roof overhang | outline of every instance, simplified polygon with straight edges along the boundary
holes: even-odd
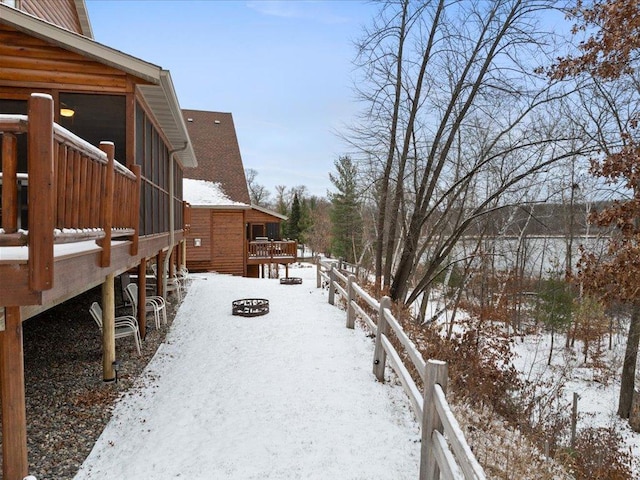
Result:
[[[88,13],[86,6],[85,0],[74,0],[74,1],[79,19],[82,34],[86,37],[93,39],[93,33],[91,25],[89,20]]]
[[[195,153],[187,132],[187,128],[179,105],[174,87],[169,71],[165,70],[160,70],[160,85],[138,85],[137,88],[145,100],[147,104],[152,110],[171,145],[173,150],[181,163],[185,167],[197,167],[197,163]]]
[[[67,30],[28,14],[0,3],[0,22],[32,36],[105,65],[118,69],[147,82],[152,85],[136,85],[147,102],[170,143],[171,150],[175,152],[184,167],[196,167],[197,163],[169,72],[160,67],[99,43],[92,39]],[[84,0],[76,0],[76,2],[84,4]]]
[[[253,204],[252,203],[251,208],[261,212],[281,219],[282,220],[286,220],[289,218],[286,216],[258,205]]]

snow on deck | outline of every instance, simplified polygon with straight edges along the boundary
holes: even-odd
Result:
[[[418,477],[419,449],[419,429],[411,414],[409,403],[400,387],[377,383],[371,371],[373,343],[362,331],[345,329],[345,312],[327,304],[327,291],[315,288],[315,267],[290,267],[290,276],[303,277],[303,285],[281,285],[278,280],[244,278],[213,274],[196,274],[165,342],[150,364],[136,393],[126,395],[115,408],[113,417],[75,479],[154,478],[231,479],[414,479]],[[231,316],[231,301],[243,298],[266,298],[271,302],[269,315],[250,318]]]

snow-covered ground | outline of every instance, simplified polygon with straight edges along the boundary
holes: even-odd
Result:
[[[316,288],[315,267],[304,266],[290,269],[289,275],[303,278],[303,285],[280,285],[278,280],[241,278],[214,274],[195,274],[168,336],[136,388],[117,403],[113,417],[75,478],[80,479],[188,478],[201,479],[417,479],[421,435],[402,388],[376,382],[371,370],[373,343],[362,331],[345,329],[345,312],[327,304],[327,291]],[[267,298],[271,309],[266,316],[251,318],[231,316],[231,301],[242,298]]]
[[[521,373],[523,378],[538,383],[547,382],[550,390],[561,388],[560,400],[568,413],[571,409],[574,392],[578,394],[578,402],[577,431],[589,427],[612,427],[621,434],[632,453],[634,461],[634,478],[640,479],[640,434],[632,431],[627,421],[621,419],[616,415],[620,388],[620,369],[624,352],[626,338],[616,338],[611,351],[604,349],[603,364],[612,369],[605,371],[584,365],[580,341],[574,350],[565,350],[564,346],[565,340],[564,336],[556,335],[554,350],[551,365],[547,366],[550,344],[550,334],[528,335],[516,341],[513,348],[517,355],[514,364]]]

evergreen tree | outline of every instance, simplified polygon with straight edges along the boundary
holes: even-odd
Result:
[[[357,168],[349,156],[341,156],[334,163],[336,174],[329,173],[330,180],[338,192],[328,194],[332,205],[330,216],[332,227],[331,253],[335,256],[344,258],[347,262],[356,263],[358,255],[362,248],[362,240],[363,226],[360,211],[360,204],[357,189]]]
[[[300,232],[301,210],[300,202],[298,196],[297,191],[294,195],[291,210],[291,214],[288,223],[288,235],[290,239],[300,240]]]

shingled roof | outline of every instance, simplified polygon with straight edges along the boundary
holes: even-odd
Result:
[[[182,110],[183,115],[198,163],[198,168],[185,168],[184,176],[188,178],[219,183],[227,197],[236,202],[251,204],[239,147],[231,112],[227,113],[193,110]]]

